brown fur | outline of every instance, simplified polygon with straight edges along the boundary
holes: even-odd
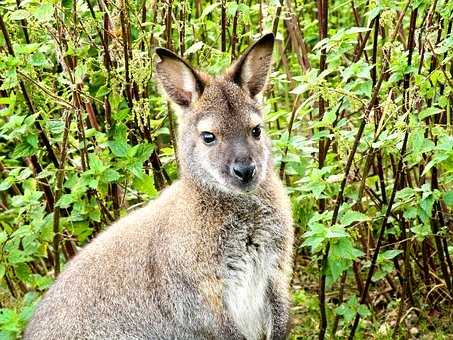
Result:
[[[40,303],[25,332],[26,339],[283,339],[287,331],[293,233],[290,206],[286,193],[274,171],[270,153],[270,142],[263,132],[260,138],[252,137],[251,132],[261,114],[255,97],[263,90],[269,68],[273,37],[269,34],[257,42],[223,77],[202,76],[170,51],[157,50],[161,60],[157,65],[158,76],[164,90],[180,111],[179,150],[181,179],[161,193],[159,198],[115,223],[88,245],[70,262]],[[236,178],[231,167],[237,162],[256,163],[256,175],[244,184]],[[207,146],[200,137],[199,124],[204,121],[211,128],[217,141]],[[247,72],[254,72],[253,80]]]

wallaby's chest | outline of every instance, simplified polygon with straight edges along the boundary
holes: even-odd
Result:
[[[224,223],[223,248],[223,267],[225,272],[223,274],[225,287],[224,302],[233,320],[247,339],[260,339],[269,334],[271,327],[271,308],[268,295],[271,279],[276,276],[279,243],[281,239],[282,224],[277,215],[268,207],[259,205],[253,210],[243,214],[239,213],[231,214]]]

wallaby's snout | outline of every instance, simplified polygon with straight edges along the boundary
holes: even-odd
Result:
[[[233,162],[231,166],[231,173],[238,179],[241,184],[246,185],[252,182],[256,174],[256,166],[254,161],[250,157],[245,159],[238,159]]]

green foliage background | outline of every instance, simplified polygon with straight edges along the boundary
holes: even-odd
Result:
[[[263,32],[276,32],[275,62],[264,106],[267,132],[273,138],[275,165],[291,195],[296,226],[295,268],[293,280],[293,338],[346,337],[357,325],[356,338],[389,338],[425,335],[434,338],[450,338],[453,333],[451,320],[453,289],[452,275],[453,139],[452,134],[453,66],[452,2],[419,0],[400,1],[300,0],[244,1],[72,0],[5,0],[0,3],[0,305],[0,339],[18,338],[38,299],[77,250],[115,220],[153,197],[177,178],[177,160],[174,154],[176,121],[165,100],[157,92],[153,76],[154,48],[161,45],[172,49],[199,68],[213,74],[220,72]]]

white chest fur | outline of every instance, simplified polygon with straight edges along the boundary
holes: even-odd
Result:
[[[246,254],[230,263],[234,268],[227,277],[225,283],[225,293],[224,300],[232,318],[238,328],[246,338],[248,340],[256,340],[263,339],[263,335],[269,340],[271,331],[271,312],[267,291],[272,273],[275,268],[275,257],[252,246],[254,248],[246,252]]]

